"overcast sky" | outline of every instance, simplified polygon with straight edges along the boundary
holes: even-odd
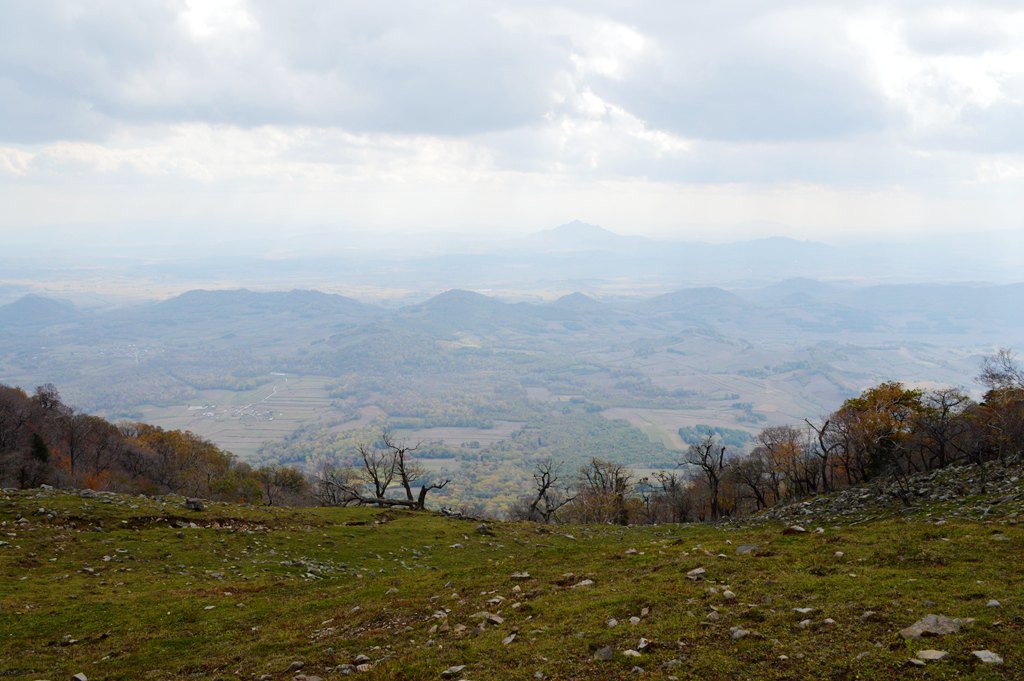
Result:
[[[1009,233],[1024,229],[1024,8],[1020,0],[906,1],[620,0],[552,1],[364,0],[0,0],[0,234],[11,240],[35,225],[72,225],[83,240],[112,227],[210,236],[237,236],[257,224],[256,234],[335,234],[341,242],[356,230],[518,234],[579,218],[624,233],[688,239],[731,239],[776,234],[825,240],[977,230]]]

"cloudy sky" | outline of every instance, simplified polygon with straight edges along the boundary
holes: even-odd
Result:
[[[33,227],[63,224],[85,239],[105,230],[168,230],[193,235],[288,234],[420,233],[511,234],[546,228],[577,218],[625,233],[717,240],[777,234],[826,240],[976,231],[1009,233],[1024,230],[1024,7],[1019,0],[926,1],[594,0],[581,1],[361,0],[1,0],[0,22],[0,234],[11,240]]]

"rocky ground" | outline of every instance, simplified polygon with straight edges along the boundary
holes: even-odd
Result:
[[[377,679],[892,679],[1011,679],[1024,677],[1024,530],[1018,523],[1022,504],[1019,468],[953,469],[913,479],[909,506],[884,483],[782,507],[743,523],[628,528],[469,522],[430,514],[372,509],[282,509],[215,503],[191,504],[179,497],[153,498],[54,490],[0,491],[0,679],[228,679],[309,681],[357,677]]]

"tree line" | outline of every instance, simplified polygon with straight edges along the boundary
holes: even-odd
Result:
[[[837,490],[880,478],[892,479],[905,503],[909,501],[908,476],[952,465],[1020,461],[1024,455],[1024,370],[1008,349],[984,359],[978,381],[987,389],[979,402],[960,388],[912,389],[899,382],[885,382],[845,401],[838,410],[815,422],[806,418],[802,424],[767,427],[760,431],[749,454],[737,452],[712,431],[690,446],[674,469],[638,478],[627,466],[595,458],[573,474],[549,459],[535,465],[533,493],[523,495],[510,510],[510,518],[542,522],[651,523],[702,521],[749,514],[780,503]]]
[[[0,486],[26,488],[44,485],[149,494],[173,493],[218,500],[278,504],[300,503],[309,498],[309,483],[304,474],[296,468],[270,466],[254,468],[208,441],[188,431],[168,430],[138,422],[111,423],[102,418],[79,412],[63,402],[56,388],[51,384],[40,386],[31,396],[21,389],[0,384]]]
[[[821,420],[763,428],[749,453],[738,452],[711,430],[690,446],[674,468],[639,477],[626,465],[594,457],[574,472],[550,458],[536,463],[532,471],[532,489],[524,492],[508,511],[509,518],[542,522],[619,523],[674,523],[713,520],[752,513],[780,503],[848,487],[882,477],[894,479],[907,500],[907,476],[955,464],[1020,461],[1024,452],[1024,370],[1008,349],[984,359],[979,380],[986,390],[979,402],[959,388],[913,389],[893,381],[869,388]],[[349,467],[325,462],[312,476],[289,466],[251,466],[191,432],[165,429],[138,422],[111,423],[64,405],[54,385],[42,385],[31,395],[20,389],[0,384],[0,486],[28,488],[42,485],[152,494],[172,493],[220,500],[270,504],[373,505],[424,510],[429,492],[445,489],[450,481],[432,476],[415,457],[418,446],[397,439],[386,429],[373,443],[357,445],[358,456]]]

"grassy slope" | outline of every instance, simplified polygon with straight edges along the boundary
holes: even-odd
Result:
[[[91,679],[292,678],[284,671],[296,659],[306,662],[304,673],[340,679],[332,668],[365,653],[376,665],[364,678],[436,680],[449,665],[466,664],[466,679],[525,679],[542,670],[549,679],[634,678],[633,665],[642,666],[651,678],[756,679],[787,678],[1021,678],[1024,674],[1024,532],[1013,518],[955,519],[939,526],[924,517],[887,519],[797,536],[782,536],[780,526],[540,527],[528,524],[495,523],[493,537],[475,533],[475,523],[378,509],[265,509],[213,503],[201,514],[184,510],[179,499],[158,500],[108,495],[89,500],[67,492],[0,492],[0,595],[0,678],[60,679],[82,671]],[[897,632],[928,612],[978,620],[961,634],[906,644]],[[951,658],[917,670],[906,665],[916,649],[949,650]],[[981,667],[969,658],[975,649],[989,649],[1005,657],[1002,667]],[[475,634],[473,614],[485,609],[506,619]],[[621,655],[644,635],[658,647],[636,659]],[[440,608],[448,608],[451,631],[429,634]],[[592,644],[616,647],[612,662],[592,661]],[[736,625],[758,633],[735,642],[729,632]],[[706,567],[705,581],[688,581],[686,571]],[[759,544],[754,555],[735,555],[737,545]],[[724,616],[716,623],[704,619],[714,605]],[[533,577],[518,583],[509,576],[524,569]],[[720,593],[727,584],[738,598],[727,603]],[[627,622],[645,608],[651,611],[638,625]],[[586,577],[596,584],[575,589],[568,586]],[[674,658],[684,663],[668,671],[661,664]],[[816,608],[809,616],[796,613],[794,607]],[[815,621],[808,629],[797,626],[805,616]],[[517,638],[506,646],[501,640],[516,630]],[[508,599],[499,605],[487,604],[495,595]],[[933,506],[931,521],[945,511]],[[78,642],[61,646],[65,634]],[[994,597],[1003,607],[985,607]],[[878,615],[862,622],[864,610]]]

